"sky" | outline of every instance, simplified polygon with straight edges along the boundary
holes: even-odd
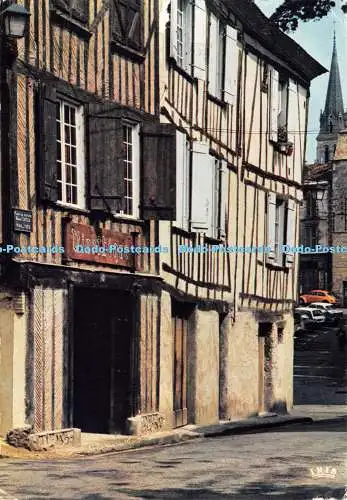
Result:
[[[337,49],[345,110],[347,107],[347,14],[343,14],[338,5],[328,16],[318,21],[299,22],[299,28],[293,33],[287,33],[313,57],[329,71],[330,67],[332,52],[334,26],[336,30]],[[311,163],[316,160],[316,137],[319,131],[319,124],[320,110],[324,108],[329,76],[329,72],[318,77],[311,82],[311,94],[309,106],[308,139],[306,155],[307,162]],[[282,2],[278,0],[256,0],[255,2],[261,9],[265,15],[270,16],[274,11]],[[338,0],[335,4],[341,4]]]

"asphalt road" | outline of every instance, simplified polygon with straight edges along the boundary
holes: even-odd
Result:
[[[298,408],[309,407],[312,412],[321,413],[324,418],[312,424],[298,424],[264,432],[190,441],[179,445],[139,450],[82,459],[37,462],[0,460],[0,500],[72,499],[91,500],[113,499],[117,500],[142,499],[174,500],[189,499],[217,500],[233,498],[238,499],[269,499],[274,498],[315,500],[344,498],[347,484],[347,443],[346,434],[347,416],[341,416],[342,403],[346,401],[345,353],[336,349],[334,332],[315,332],[299,338],[296,342],[295,365],[295,399]]]

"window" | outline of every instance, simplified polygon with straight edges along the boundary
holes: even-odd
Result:
[[[306,226],[304,232],[304,245],[313,247],[314,246],[318,243],[317,232],[317,227],[318,226],[315,225],[311,226]]]
[[[112,19],[112,35],[113,41],[120,45],[131,49],[138,52],[142,52],[143,48],[143,25],[142,0],[117,0],[117,2],[113,2],[114,8]]]
[[[129,123],[123,124],[123,134],[124,156],[123,164],[124,166],[124,202],[123,213],[130,216],[138,217],[139,197],[139,135],[138,126]]]
[[[191,70],[191,59],[192,53],[191,40],[191,36],[190,36],[192,28],[191,15],[191,3],[187,0],[177,0],[177,17],[176,21],[177,53],[177,64],[183,69],[188,72],[192,71]]]
[[[281,263],[282,255],[283,257],[282,251],[282,247],[285,243],[284,231],[285,205],[284,200],[276,198],[275,222],[275,246],[274,244],[275,259],[276,263]]]
[[[189,229],[189,200],[190,186],[189,163],[189,153],[190,155],[189,144],[186,134],[178,131],[176,133],[176,224],[181,228],[188,231]]]
[[[53,6],[56,7],[71,17],[76,19],[84,23],[87,22],[88,18],[89,3],[88,0],[53,0]]]
[[[216,97],[220,99],[222,98],[222,92],[224,89],[224,74],[225,48],[225,28],[224,24],[211,13],[210,15],[209,56],[209,92]]]
[[[290,199],[286,201],[281,197],[276,195],[276,193],[270,192],[267,197],[267,246],[271,248],[267,255],[267,262],[272,265],[291,267],[294,261],[294,247],[296,244],[297,209],[296,202]]]
[[[61,100],[58,100],[56,107],[57,141],[57,171],[58,193],[58,201],[64,204],[82,207],[84,206],[84,141],[83,118],[82,108]]]
[[[229,181],[227,165],[226,161],[217,159],[209,154],[209,148],[207,144],[194,141],[192,145],[192,179],[191,202],[191,230],[204,233],[211,238],[221,238],[225,237],[228,212],[228,197]]]
[[[278,138],[279,142],[287,142],[288,137],[287,136],[288,129],[287,128],[287,119],[288,115],[287,111],[288,101],[288,81],[279,81],[278,93],[279,97],[278,104],[279,102],[278,115]]]
[[[326,145],[324,149],[324,161],[325,163],[329,162],[330,157],[329,152],[329,146]]]

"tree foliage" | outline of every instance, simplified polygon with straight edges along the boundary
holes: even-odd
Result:
[[[284,0],[280,6],[276,10],[270,18],[274,22],[278,25],[278,27],[284,31],[294,31],[298,28],[299,21],[303,21],[318,20],[328,15],[329,12],[336,6],[336,2],[332,0]],[[342,12],[347,13],[347,0],[337,0],[337,4],[341,3],[341,8]]]

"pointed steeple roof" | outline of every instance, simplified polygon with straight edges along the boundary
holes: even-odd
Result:
[[[331,64],[328,87],[325,106],[324,113],[326,117],[330,116],[337,117],[341,114],[343,115],[344,111],[343,98],[337,54],[336,45],[336,35],[334,30],[333,48]]]

